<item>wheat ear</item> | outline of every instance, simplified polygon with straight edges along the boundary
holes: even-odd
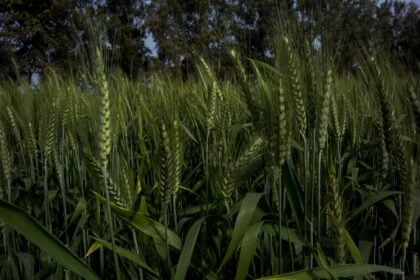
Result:
[[[336,252],[337,260],[339,264],[344,264],[345,260],[345,246],[343,230],[344,224],[342,209],[342,201],[341,196],[339,192],[337,180],[336,176],[336,172],[333,161],[330,159],[329,180],[329,185],[331,193],[331,203],[333,210],[333,214],[339,225],[336,227],[337,239],[337,245]]]
[[[294,103],[294,110],[297,118],[298,130],[301,135],[305,134],[306,127],[307,125],[306,114],[303,97],[296,65],[296,61],[293,55],[292,51],[291,46],[287,37],[283,37],[283,42],[285,46],[288,64],[288,69],[291,85]]]
[[[322,237],[321,236],[321,199],[322,201],[321,192],[321,171],[322,153],[325,147],[328,127],[328,120],[330,100],[331,93],[332,77],[332,72],[330,68],[327,72],[326,82],[325,83],[323,95],[323,99],[321,111],[321,115],[319,120],[318,137],[318,143],[319,147],[318,152],[318,174],[317,172],[318,180],[318,207],[317,211],[318,221],[318,229],[317,227],[318,238]]]
[[[6,136],[3,125],[0,121],[0,151],[1,163],[3,171],[4,177],[6,180],[6,195],[9,202],[11,202],[11,186],[10,188],[11,180],[11,160],[7,142]],[[3,198],[4,196],[3,188],[1,188],[0,191],[0,197]]]
[[[106,198],[106,211],[108,218],[109,226],[111,237],[112,248],[117,278],[120,279],[120,272],[118,258],[116,252],[113,221],[110,204],[110,196],[107,183],[108,171],[108,160],[111,150],[111,138],[110,107],[110,96],[108,84],[105,74],[105,69],[102,54],[100,50],[96,48],[96,58],[97,60],[96,71],[98,82],[98,87],[100,95],[100,114],[99,137],[99,156],[101,167],[101,172],[103,176],[103,187]]]

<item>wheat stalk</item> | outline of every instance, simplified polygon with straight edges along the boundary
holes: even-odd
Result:
[[[101,166],[101,172],[103,176],[103,187],[106,198],[106,211],[108,218],[114,260],[117,277],[117,279],[120,279],[120,272],[118,258],[116,252],[113,221],[110,204],[110,195],[108,189],[107,181],[108,173],[107,169],[108,165],[108,158],[111,151],[111,138],[110,107],[110,98],[108,82],[105,75],[105,69],[101,51],[97,47],[96,52],[96,73],[98,81],[100,96],[100,113],[99,136],[99,158]]]
[[[328,69],[327,73],[326,80],[324,87],[323,98],[321,111],[321,115],[318,122],[319,123],[318,134],[318,174],[317,172],[318,180],[318,207],[317,211],[318,221],[318,227],[317,231],[318,235],[318,238],[321,238],[321,203],[322,199],[321,194],[321,171],[322,153],[325,147],[328,127],[328,120],[330,100],[331,93],[332,77],[332,70]]]

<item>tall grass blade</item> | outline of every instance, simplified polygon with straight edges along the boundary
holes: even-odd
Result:
[[[43,250],[60,264],[81,276],[89,280],[100,279],[76,254],[75,254],[60,241],[46,230],[42,225],[19,208],[1,199],[0,200],[0,219],[13,228]]]
[[[241,203],[241,207],[237,216],[233,232],[232,237],[225,255],[220,265],[219,270],[223,267],[234,253],[237,247],[241,241],[251,221],[253,215],[256,209],[259,202],[263,195],[262,193],[247,193]]]
[[[249,267],[251,263],[257,247],[258,243],[258,238],[263,222],[259,222],[249,227],[244,236],[241,243],[241,250],[237,267],[237,271],[236,275],[235,280],[242,280],[246,279],[248,273]]]
[[[359,275],[370,274],[379,272],[390,273],[396,275],[402,275],[401,271],[397,269],[391,268],[386,266],[366,264],[349,264],[343,265],[330,266],[329,269],[332,273],[338,277],[350,277]],[[311,269],[288,273],[281,275],[260,278],[257,280],[302,280],[323,279],[331,277],[325,268],[316,268],[315,269]]]
[[[199,233],[203,222],[204,222],[205,218],[201,218],[195,222],[189,231],[185,239],[183,248],[182,249],[176,269],[175,280],[182,280],[186,277],[188,269],[190,265],[191,259],[193,252],[197,239]]]
[[[127,259],[146,270],[154,276],[159,277],[155,271],[148,265],[142,256],[119,246],[116,246],[115,249],[116,249],[116,253],[122,257]],[[96,250],[103,246],[110,250],[112,250],[112,244],[102,239],[96,238],[92,237],[96,242],[92,245]],[[95,250],[93,250],[89,252],[91,253]],[[95,245],[95,244],[99,244],[100,246]]]

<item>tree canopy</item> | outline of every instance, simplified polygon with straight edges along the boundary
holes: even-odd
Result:
[[[109,53],[109,62],[118,67],[130,77],[134,78],[140,73],[151,70],[160,70],[187,65],[196,51],[205,56],[222,70],[228,58],[227,49],[234,48],[243,56],[267,61],[272,57],[275,34],[281,30],[274,28],[279,22],[288,23],[290,31],[295,31],[305,38],[317,44],[321,44],[340,54],[340,65],[345,68],[353,64],[359,48],[372,46],[398,56],[408,66],[414,66],[420,59],[420,12],[416,4],[393,0],[378,1],[360,0],[326,0],[322,1],[308,0],[263,0],[259,1],[241,0],[176,1],[162,0],[149,1],[141,0],[107,0],[103,1],[91,0],[87,1],[69,0],[62,1],[50,0],[45,1],[31,0],[4,0],[0,5],[0,76],[9,76],[14,77],[17,73],[30,79],[32,73],[43,73],[48,66],[69,71],[79,66],[81,50],[99,40]],[[97,37],[90,36],[87,30],[88,22],[97,24],[101,27]],[[157,57],[151,55],[154,47]],[[153,38],[154,46],[149,43]]]

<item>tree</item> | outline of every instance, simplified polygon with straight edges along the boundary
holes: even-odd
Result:
[[[181,62],[184,58],[190,58],[194,52],[194,48],[206,48],[214,37],[210,35],[209,16],[210,18],[208,1],[195,1],[193,0],[179,1],[161,0],[163,1],[152,1],[148,8],[147,26],[155,40],[158,48],[157,53],[160,61],[166,66],[179,66]]]
[[[76,2],[74,0],[56,1],[52,0],[42,1],[32,0],[28,1],[10,0],[5,0],[0,5],[0,17],[2,20],[2,25],[0,31],[0,40],[8,52],[12,51],[19,72],[25,76],[30,80],[33,73],[38,72],[42,72],[47,66],[52,66],[63,68],[74,63],[74,57],[75,41],[72,36],[72,19]]]
[[[0,66],[1,64],[0,71],[0,78],[8,77],[12,77],[14,80],[16,77],[16,72],[13,66],[13,59],[12,61],[13,55],[13,48],[7,43],[2,43],[0,46]]]
[[[118,66],[131,78],[136,77],[140,71],[148,69],[148,61],[147,56],[150,51],[146,47],[144,42],[146,37],[146,29],[144,24],[145,18],[145,5],[144,1],[121,0],[107,0],[103,7],[103,11],[106,16],[106,29],[107,37],[111,51],[110,57],[111,63]]]
[[[418,6],[414,3],[411,3],[400,6],[395,14],[396,20],[395,18],[396,23],[394,28],[394,32],[396,36],[395,44],[396,50],[404,62],[418,71],[420,70],[416,64],[420,62],[420,11]]]
[[[240,0],[235,8],[235,14],[234,18],[236,19],[233,23],[234,27],[234,31],[233,33],[237,41],[238,49],[242,52],[244,56],[264,60],[266,57],[268,52],[272,50],[272,42],[270,32],[272,32],[272,27],[276,25],[279,8],[275,1],[270,0],[260,1]]]
[[[0,75],[10,75],[15,72],[11,58],[15,59],[18,72],[30,79],[33,72],[42,73],[47,66],[79,72],[81,58],[80,54],[100,44],[104,47],[110,65],[121,68],[132,79],[143,71],[147,71],[154,67],[160,68],[179,67],[186,73],[191,70],[192,58],[197,50],[223,75],[229,67],[230,60],[227,49],[234,48],[243,56],[271,62],[275,37],[283,34],[272,34],[279,20],[288,23],[294,37],[299,42],[305,38],[312,42],[317,41],[323,48],[335,53],[342,70],[347,70],[355,62],[359,48],[368,46],[374,49],[397,53],[408,64],[410,60],[419,61],[419,9],[413,4],[407,4],[397,0],[372,1],[368,0],[259,0],[209,0],[205,1],[185,0],[181,1],[163,0],[150,1],[142,0],[45,0],[3,0],[0,4],[0,61],[3,65]],[[148,33],[152,35],[156,43],[158,59],[150,57],[150,51],[144,43]],[[98,24],[93,35],[88,31],[92,23]]]
[[[419,11],[417,6],[413,3],[409,5],[397,0],[389,0],[377,2],[365,0],[345,0],[341,1],[335,0],[314,1],[310,0],[298,1],[297,12],[301,14],[299,18],[307,36],[313,40],[318,37],[322,46],[335,54],[341,69],[347,71],[356,61],[360,48],[370,48],[382,53],[393,53],[405,58],[409,57],[418,59],[418,41],[420,37],[418,25],[419,19]]]

